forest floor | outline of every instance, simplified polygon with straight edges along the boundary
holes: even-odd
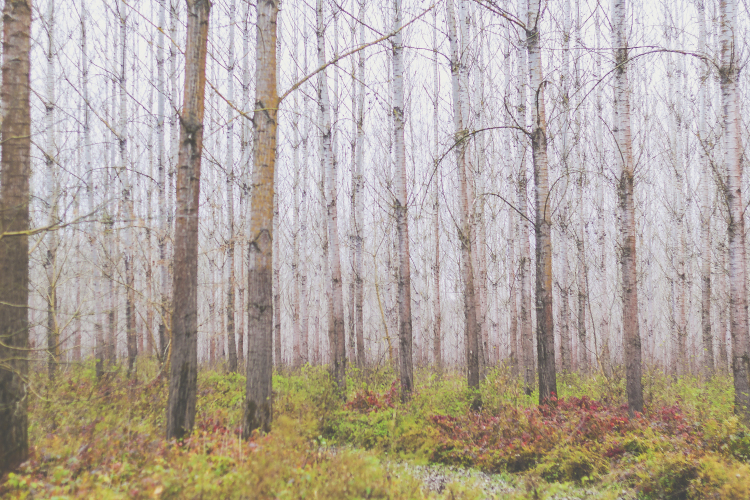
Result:
[[[51,384],[41,368],[33,375],[29,400],[30,459],[15,473],[0,478],[0,498],[318,498],[322,499],[365,498],[527,498],[538,499],[697,498],[750,499],[750,433],[732,413],[732,378],[719,375],[706,382],[693,378],[676,379],[648,369],[644,377],[645,413],[630,420],[626,412],[623,377],[563,375],[558,377],[559,398],[551,406],[537,406],[535,394],[525,395],[518,381],[502,368],[489,371],[479,391],[484,406],[476,413],[469,408],[477,395],[468,389],[461,373],[417,370],[415,396],[406,404],[399,403],[397,376],[389,369],[349,371],[347,397],[342,401],[324,369],[310,367],[274,375],[274,423],[272,433],[245,441],[239,439],[245,384],[244,376],[207,370],[199,374],[196,426],[192,436],[177,444],[163,439],[167,384],[152,362],[141,361],[138,380],[130,380],[116,367],[97,383],[92,364],[68,368]]]

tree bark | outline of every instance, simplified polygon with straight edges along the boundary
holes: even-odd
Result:
[[[171,361],[169,393],[167,412],[167,438],[182,438],[192,430],[195,418],[197,375],[197,344],[198,230],[199,204],[205,89],[205,73],[209,16],[211,5],[210,0],[186,0],[188,18],[185,57],[185,82],[182,112],[180,118],[180,131],[177,182],[174,259],[172,338],[173,345]]]
[[[48,211],[48,224],[53,227],[58,221],[58,199],[59,195],[55,161],[55,112],[56,103],[55,92],[55,4],[54,0],[49,0],[47,6],[47,49],[46,53],[47,63],[46,86],[47,99],[45,103],[46,133],[45,161],[46,167],[48,196],[47,201]],[[61,356],[60,333],[57,321],[58,300],[57,295],[57,249],[59,244],[57,231],[49,231],[46,236],[47,253],[44,265],[47,279],[47,333],[48,373],[51,380],[55,378]]]
[[[462,100],[459,96],[459,85],[461,66],[458,45],[455,14],[452,1],[447,4],[448,35],[450,44],[451,56],[452,93],[454,113],[454,122],[460,192],[460,208],[458,234],[461,247],[461,273],[464,286],[464,308],[467,369],[467,379],[469,387],[478,389],[480,381],[479,337],[480,333],[478,324],[471,241],[471,211],[469,203],[466,156],[467,142],[464,117],[465,113]]]
[[[301,364],[310,363],[309,328],[309,309],[308,305],[309,295],[309,285],[311,281],[308,276],[307,236],[308,232],[308,190],[309,160],[308,151],[310,132],[310,122],[309,118],[305,120],[305,132],[302,139],[303,153],[303,168],[302,172],[300,210],[301,214],[300,227],[300,244],[301,259],[299,271],[300,291],[300,340]],[[303,36],[304,58],[303,68],[304,74],[308,74],[307,44],[308,38],[308,25],[306,22]],[[304,116],[309,117],[309,97],[303,97],[304,105]]]
[[[127,366],[128,376],[134,375],[137,350],[135,320],[135,285],[134,262],[134,240],[133,227],[135,223],[131,177],[136,177],[129,167],[130,159],[128,153],[128,130],[126,65],[128,18],[124,1],[120,0],[118,4],[118,11],[120,22],[120,61],[119,87],[120,95],[120,105],[118,137],[120,169],[120,180],[122,187],[122,196],[126,227],[123,232],[124,242],[124,265],[126,293],[125,323],[126,335],[127,358],[128,362]]]
[[[356,113],[356,143],[355,160],[352,193],[352,205],[354,233],[354,324],[356,342],[357,360],[357,367],[364,368],[366,361],[364,339],[364,293],[363,242],[364,202],[363,198],[364,182],[364,147],[365,143],[364,122],[365,82],[365,50],[360,50],[358,54],[357,70]],[[364,32],[365,0],[359,0],[359,45],[364,44]]]
[[[333,158],[331,142],[332,131],[330,113],[330,103],[325,69],[319,73],[319,100],[323,121],[323,157],[326,173],[326,192],[327,226],[330,260],[331,300],[329,307],[332,311],[328,325],[334,377],[342,396],[345,392],[346,354],[343,306],[343,287],[341,278],[340,251],[337,216],[337,182],[336,163]],[[319,66],[323,66],[325,62],[325,47],[322,0],[317,0],[317,27],[318,61]]]
[[[396,161],[395,184],[395,206],[399,254],[398,296],[400,364],[401,396],[403,401],[410,399],[413,388],[412,329],[411,304],[411,282],[406,175],[406,160],[404,118],[404,77],[402,21],[402,11],[401,0],[394,0],[395,21],[394,26],[395,35],[393,39],[394,103],[393,111]]]
[[[89,86],[88,31],[88,19],[89,14],[86,0],[81,1],[81,12],[82,86],[83,108],[83,134],[84,162],[86,167],[87,179],[88,211],[92,215],[96,209],[94,184],[95,180],[92,162],[91,148]],[[98,379],[103,373],[103,363],[105,352],[104,346],[103,323],[101,300],[94,300],[94,309],[95,371]],[[92,286],[94,297],[99,298],[101,293],[101,266],[98,245],[96,240],[97,228],[97,221],[93,221],[88,237],[91,254],[91,263],[93,271]]]
[[[552,283],[551,208],[549,204],[549,188],[547,150],[547,126],[546,122],[542,60],[540,42],[541,15],[539,2],[530,1],[526,29],[526,43],[529,60],[529,78],[532,95],[532,128],[531,133],[535,188],[536,289],[537,347],[539,378],[539,404],[548,401],[552,394],[557,392],[556,378],[554,331],[553,318]]]
[[[256,430],[269,432],[272,418],[272,340],[273,332],[272,299],[274,189],[277,135],[278,98],[276,74],[277,54],[277,32],[278,0],[267,0],[257,5],[256,58],[256,92],[253,122],[254,131],[253,186],[250,221],[250,264],[248,270],[248,344],[246,402],[244,420],[243,437],[247,438]]]
[[[700,77],[699,103],[698,146],[700,167],[702,176],[700,193],[701,237],[701,319],[704,376],[710,377],[713,373],[715,368],[713,337],[711,325],[711,220],[712,213],[711,188],[712,173],[709,166],[706,152],[708,136],[706,122],[707,92],[707,83],[709,76],[709,67],[702,67],[703,73]],[[706,35],[705,0],[697,0],[699,32],[698,50],[703,53],[707,52]]]
[[[615,66],[614,71],[614,109],[613,134],[616,140],[619,153],[615,155],[619,166],[618,194],[620,214],[620,228],[622,291],[622,317],[623,339],[626,369],[626,386],[629,413],[643,412],[641,345],[638,318],[636,228],[634,198],[634,162],[632,152],[632,144],[630,110],[630,92],[628,80],[628,64],[629,60],[625,21],[626,0],[613,0],[612,11]]]
[[[293,243],[292,272],[293,287],[292,312],[292,363],[295,368],[302,365],[301,344],[301,327],[300,320],[301,300],[300,245],[300,214],[301,210],[299,193],[301,189],[299,157],[299,150],[301,143],[299,129],[299,114],[295,112],[292,119],[293,179],[293,228],[292,235]],[[292,81],[298,81],[298,73],[297,69],[299,64],[298,57],[298,28],[295,23],[292,40],[293,56]],[[294,92],[293,100],[293,106],[295,110],[299,109],[298,93]]]
[[[229,48],[227,74],[228,97],[227,110],[227,152],[226,167],[227,171],[226,190],[227,224],[229,232],[227,244],[227,285],[226,297],[227,301],[226,314],[226,338],[228,349],[228,368],[231,373],[237,372],[238,364],[235,331],[235,238],[234,211],[234,185],[235,181],[234,168],[234,70],[235,63],[234,50],[235,26],[235,12],[236,8],[235,1],[231,0],[229,6]]]
[[[728,206],[729,266],[730,298],[730,331],[732,343],[732,370],[734,378],[735,400],[735,411],[746,424],[750,424],[750,362],[747,299],[745,226],[744,221],[744,206],[741,192],[743,175],[742,152],[742,140],[740,130],[740,108],[738,84],[739,72],[737,61],[738,53],[736,46],[737,20],[737,0],[720,0],[720,41],[721,64],[719,69],[721,92],[721,107],[724,131],[725,197]]]
[[[520,293],[520,331],[521,363],[523,368],[524,390],[529,395],[535,388],[534,346],[532,329],[531,306],[532,299],[530,262],[531,258],[529,237],[530,231],[528,213],[528,197],[527,188],[528,182],[526,160],[526,147],[525,138],[518,134],[516,141],[518,145],[518,178],[516,195],[520,216],[517,239],[520,243],[519,269]],[[519,42],[520,48],[517,61],[518,97],[517,121],[523,128],[527,125],[527,53],[526,48],[527,40],[523,37]],[[525,0],[519,0],[519,16],[525,5]]]
[[[438,9],[435,9],[433,15],[433,91],[434,95],[433,108],[433,131],[434,139],[433,168],[433,214],[432,223],[435,241],[433,270],[434,298],[433,313],[434,317],[433,334],[433,356],[435,365],[439,373],[442,371],[443,364],[442,355],[442,318],[440,290],[440,195],[440,187],[441,179],[439,161],[439,84],[437,30],[437,21]]]
[[[1,101],[4,118],[0,127],[3,140],[0,162],[0,429],[0,472],[13,470],[28,458],[27,388],[29,329],[28,316],[29,294],[29,241],[26,232],[29,228],[29,211],[31,163],[30,156],[31,137],[30,100],[30,43],[32,8],[30,0],[6,0],[3,10],[3,43]],[[16,236],[6,235],[13,232],[21,232]]]

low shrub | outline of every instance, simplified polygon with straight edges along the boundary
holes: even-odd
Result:
[[[608,471],[608,462],[598,453],[581,446],[573,445],[569,446],[559,446],[545,456],[534,470],[548,482],[566,482],[571,481],[579,484],[592,482],[600,476]]]

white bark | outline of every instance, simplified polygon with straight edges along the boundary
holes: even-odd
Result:
[[[732,369],[734,377],[735,401],[735,410],[746,423],[750,423],[750,362],[747,299],[746,248],[744,214],[744,205],[741,191],[743,174],[740,110],[738,83],[739,72],[737,58],[739,52],[736,47],[737,21],[737,0],[720,0],[720,29],[721,65],[719,69],[721,88],[721,113],[724,130],[725,197],[729,211],[728,225],[729,245],[730,331],[732,342]]]

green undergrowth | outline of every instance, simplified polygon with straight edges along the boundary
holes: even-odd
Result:
[[[92,364],[67,368],[54,383],[49,383],[41,369],[32,379],[29,412],[30,459],[18,471],[0,479],[0,498],[449,498],[485,498],[488,494],[476,479],[454,480],[432,494],[401,465],[436,465],[494,473],[506,486],[502,498],[750,498],[750,432],[732,413],[733,395],[731,378],[718,375],[708,381],[685,377],[677,380],[652,369],[644,373],[645,412],[632,418],[628,416],[621,373],[612,376],[564,374],[558,377],[559,394],[551,405],[538,406],[536,393],[525,394],[519,380],[503,368],[489,370],[478,392],[467,389],[462,373],[417,370],[415,391],[409,401],[402,404],[397,374],[390,369],[349,370],[347,392],[342,397],[324,368],[308,367],[274,374],[274,425],[271,434],[240,440],[245,376],[207,369],[199,374],[195,431],[181,443],[164,440],[167,383],[152,361],[141,361],[137,381],[115,369],[96,382]],[[483,402],[478,412],[471,408],[477,398]]]

